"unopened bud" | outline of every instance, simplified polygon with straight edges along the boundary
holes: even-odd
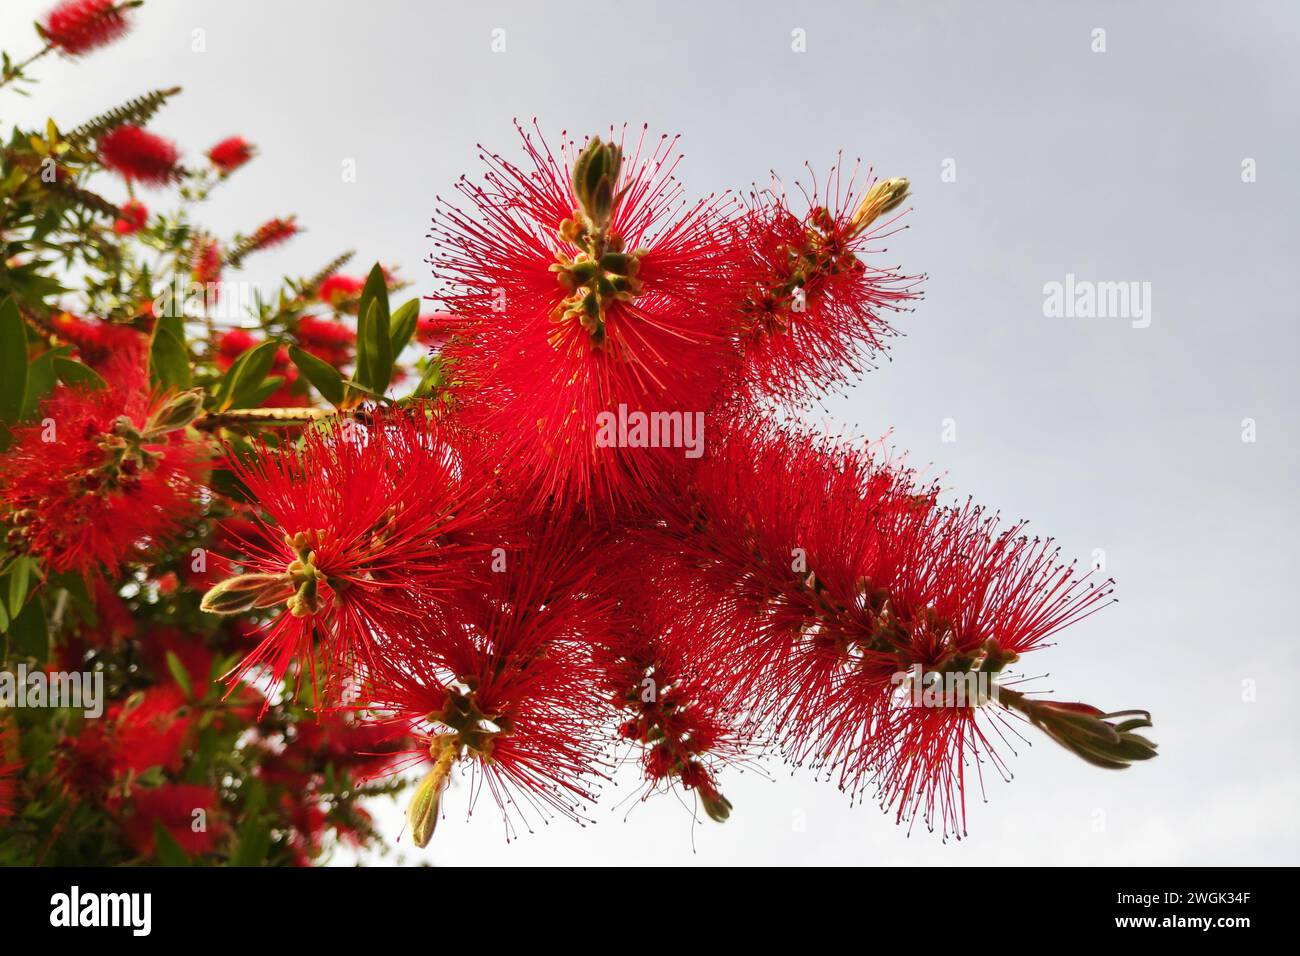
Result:
[[[460,745],[449,737],[436,737],[429,753],[436,758],[434,766],[418,785],[408,809],[408,821],[411,827],[412,838],[417,847],[423,848],[428,844],[436,828],[440,807],[441,796],[449,781],[450,771],[460,753]]]
[[[878,181],[868,191],[850,220],[854,232],[861,232],[882,215],[894,209],[908,197],[909,181],[901,177]]]
[[[258,607],[268,607],[280,603],[293,594],[293,583],[291,577],[285,574],[250,573],[233,577],[216,585],[205,594],[200,605],[201,610],[208,613],[228,615],[244,613]]]
[[[700,798],[702,807],[711,820],[721,823],[727,820],[733,807],[729,800],[715,790],[700,788]]]
[[[189,389],[172,395],[151,415],[145,424],[145,437],[155,437],[187,426],[202,413],[203,407],[204,393],[202,389]]]
[[[1104,768],[1123,769],[1135,761],[1151,759],[1157,755],[1157,744],[1133,731],[1153,725],[1148,712],[1136,710],[1107,713],[1089,705],[1071,702],[1031,701],[1023,710],[1033,723],[1058,743],[1088,762]]]
[[[593,137],[575,160],[572,172],[574,192],[581,212],[598,232],[607,228],[611,220],[616,199],[615,190],[621,168],[622,157],[621,148],[611,143],[603,143],[599,137]]]

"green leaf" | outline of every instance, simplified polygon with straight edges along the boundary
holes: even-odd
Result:
[[[150,347],[150,381],[165,388],[185,389],[189,387],[191,381],[189,359],[183,340],[174,333],[172,329],[160,322],[155,328]]]
[[[49,350],[34,358],[28,366],[27,383],[20,418],[25,421],[35,415],[41,402],[54,388],[57,383],[54,367],[54,360],[65,356],[71,350],[65,346]]]
[[[9,622],[8,632],[12,639],[12,647],[18,652],[43,663],[48,657],[50,647],[48,630],[44,611],[41,601],[34,600],[27,603],[20,614]]]
[[[187,700],[193,700],[193,690],[189,674],[186,668],[174,652],[169,650],[166,654],[166,661],[167,667],[173,679],[181,689]]]
[[[358,355],[354,377],[359,384],[381,395],[385,391],[391,379],[393,358],[387,290],[382,268],[376,263],[368,276],[359,301],[358,314]]]
[[[256,407],[261,405],[285,383],[282,376],[273,375],[266,378],[257,386],[247,391],[242,391],[236,396],[235,407]]]
[[[236,361],[218,385],[220,400],[217,408],[222,411],[235,407],[244,407],[240,403],[247,400],[258,388],[273,364],[275,355],[280,345],[275,341],[267,341],[243,353]]]
[[[387,396],[368,387],[362,385],[354,381],[349,381],[346,385],[347,389],[356,391],[370,396],[380,402],[390,402]]]
[[[10,297],[0,304],[0,419],[10,425],[17,421],[23,405],[28,376],[27,345],[26,331],[17,307]]]
[[[245,823],[240,832],[239,842],[230,864],[236,867],[255,867],[264,863],[271,839],[270,827],[265,820],[254,818]]]
[[[66,385],[71,386],[84,385],[96,390],[106,387],[106,383],[100,375],[84,363],[76,361],[61,355],[52,359],[53,369],[57,378]]]
[[[160,820],[154,820],[155,856],[159,864],[169,867],[187,867],[191,865],[190,859],[173,836],[163,825]]]
[[[28,593],[31,569],[33,564],[32,559],[24,555],[15,558],[8,571],[8,612],[10,616],[16,618],[20,613],[26,601]]]
[[[326,400],[336,407],[341,406],[345,392],[342,377],[335,368],[312,354],[294,346],[289,349],[289,357],[308,380]]]
[[[418,298],[408,301],[392,313],[390,326],[392,349],[392,354],[395,360],[411,340],[417,327],[420,301]]]

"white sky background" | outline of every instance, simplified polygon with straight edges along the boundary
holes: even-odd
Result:
[[[1152,710],[1161,757],[1118,774],[1094,769],[1044,740],[1009,760],[1017,780],[969,794],[970,837],[947,846],[918,826],[910,838],[884,815],[773,761],[770,782],[749,773],[721,780],[736,809],[729,823],[698,826],[671,796],[638,806],[627,821],[611,806],[636,780],[628,775],[585,830],[562,820],[508,845],[489,801],[467,823],[461,786],[448,793],[449,814],[425,853],[403,843],[406,862],[458,863],[1297,864],[1296,548],[1297,534],[1297,190],[1300,9],[1285,3],[1002,4],[730,3],[592,4],[582,23],[541,3],[150,1],[128,38],[75,64],[48,59],[31,101],[0,90],[0,121],[34,126],[52,112],[65,128],[145,90],[180,83],[187,89],[150,127],[179,141],[190,159],[233,132],[258,143],[262,154],[218,191],[205,220],[222,235],[295,211],[308,232],[283,248],[249,258],[247,279],[310,273],[343,248],[397,265],[420,293],[430,289],[427,230],[435,199],[463,172],[476,173],[475,142],[517,156],[512,117],[539,117],[545,130],[598,131],[625,120],[684,135],[681,177],[695,194],[764,180],[770,167],[795,180],[805,159],[824,170],[839,149],[913,181],[911,229],[891,242],[890,259],[931,277],[887,364],[827,407],[833,420],[871,437],[893,428],[893,443],[942,476],[949,491],[1026,518],[1084,563],[1101,547],[1122,599],[1025,662],[1061,699]],[[1152,321],[1044,318],[1043,286],[1070,273],[1087,280],[1151,282]],[[0,9],[0,45],[19,56],[35,47],[29,23],[50,4],[7,0]],[[394,836],[402,823],[397,807],[376,808]],[[1258,182],[1241,182],[1244,157],[1258,162]],[[341,182],[344,159],[356,159],[358,182]],[[791,51],[793,29],[806,30],[807,53]],[[491,52],[492,29],[505,29],[506,52]],[[1106,29],[1106,53],[1091,52],[1095,27]],[[1245,417],[1257,421],[1257,442],[1241,441]],[[957,182],[941,182],[942,163],[956,160]],[[206,52],[192,52],[193,30],[206,30]],[[952,418],[958,440],[942,441],[942,421]]]

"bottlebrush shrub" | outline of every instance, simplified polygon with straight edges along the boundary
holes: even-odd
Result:
[[[181,152],[147,128],[177,90],[155,90],[63,132],[56,122],[9,137],[0,178],[0,531],[0,863],[311,864],[341,844],[376,844],[363,799],[405,789],[411,843],[426,845],[446,812],[469,812],[485,793],[513,835],[553,816],[589,822],[606,780],[634,764],[640,800],[671,791],[714,822],[745,812],[727,795],[732,772],[782,758],[946,835],[966,832],[966,790],[1007,769],[997,745],[1036,728],[1089,762],[1112,769],[1154,756],[1147,715],[1048,700],[1011,672],[1020,659],[1107,603],[1112,586],[1063,562],[1053,545],[969,502],[955,502],[886,455],[778,423],[781,414],[869,368],[919,294],[919,280],[883,261],[882,240],[899,229],[909,185],[835,169],[794,206],[784,191],[687,198],[676,139],[624,128],[581,140],[523,132],[520,161],[484,151],[485,172],[438,207],[432,228],[436,311],[389,301],[403,283],[387,268],[347,274],[350,252],[268,294],[246,295],[239,269],[300,231],[295,215],[251,215],[252,232],[221,237],[194,218],[229,177],[255,167],[256,147],[239,135]],[[62,3],[38,29],[45,48],[21,63],[6,57],[0,86],[32,82],[27,68],[43,52],[84,53],[125,33],[132,4]],[[147,210],[132,191],[156,185]]]

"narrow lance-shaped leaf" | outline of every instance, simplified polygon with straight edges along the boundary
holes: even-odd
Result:
[[[393,356],[386,282],[382,268],[376,263],[367,278],[359,301],[358,322],[358,355],[354,377],[359,384],[378,394],[384,394],[391,379]]]
[[[7,424],[12,424],[17,421],[23,405],[28,373],[26,331],[17,307],[10,297],[0,304],[0,420]]]
[[[293,345],[289,350],[289,356],[296,366],[328,402],[337,407],[342,405],[345,392],[342,376],[334,367],[308,352]]]
[[[395,361],[411,340],[417,327],[419,310],[419,299],[413,299],[400,306],[391,316],[391,330],[392,356]]]
[[[191,379],[188,355],[183,341],[168,327],[160,323],[156,326],[150,345],[150,382],[165,388],[185,389],[189,387]]]

